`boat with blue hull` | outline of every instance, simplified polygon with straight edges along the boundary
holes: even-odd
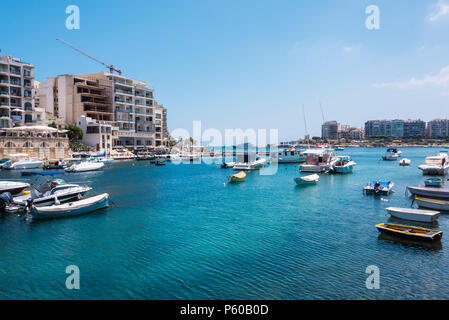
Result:
[[[351,157],[349,156],[337,156],[337,160],[333,166],[332,171],[332,172],[337,173],[345,174],[348,173],[352,173],[355,165],[356,165],[356,162],[352,161]]]

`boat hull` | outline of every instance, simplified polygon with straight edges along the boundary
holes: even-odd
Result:
[[[434,188],[422,187],[418,187],[408,186],[407,189],[412,195],[416,196],[420,196],[433,198],[440,199],[449,200],[449,189]]]
[[[432,213],[428,212],[427,214],[423,213],[421,214],[415,210],[411,209],[407,209],[403,211],[399,210],[396,208],[386,208],[387,212],[393,217],[404,220],[421,222],[430,223],[437,221],[441,213],[437,212]]]
[[[419,197],[415,196],[415,200],[418,206],[421,208],[431,209],[439,211],[449,212],[449,201],[434,199]]]
[[[328,166],[324,165],[301,165],[300,167],[300,171],[303,172],[321,173],[325,172],[327,170]]]
[[[110,205],[108,193],[103,195],[79,201],[73,203],[73,209],[66,205],[55,206],[45,207],[33,207],[31,215],[32,219],[49,219],[60,218],[79,215],[106,208]],[[77,202],[78,203],[82,201],[86,202],[86,206],[76,207]],[[86,201],[93,198],[98,198],[98,200],[96,199],[90,203]]]
[[[439,175],[443,176],[448,174],[449,167],[431,167],[422,165],[418,167],[420,168],[418,169],[422,170],[424,175]]]
[[[385,224],[381,224],[376,226],[377,230],[382,233],[391,236],[396,237],[407,240],[425,242],[431,242],[440,241],[442,237],[443,233],[439,231],[415,227],[406,226],[398,225]],[[410,230],[421,230],[424,232],[428,232],[431,234],[419,234],[401,231],[392,229],[390,226],[396,226],[406,228]]]
[[[353,165],[349,165],[347,166],[335,166],[334,168],[334,172],[336,173],[340,173],[344,174],[347,173],[352,173],[353,171]]]

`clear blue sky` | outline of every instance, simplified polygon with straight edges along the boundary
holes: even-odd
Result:
[[[383,118],[421,118],[425,120],[449,116],[449,69],[444,69],[449,63],[449,0],[408,1],[400,0],[342,0],[240,1],[236,0],[102,1],[3,1],[2,6],[2,34],[0,45],[4,55],[20,57],[36,66],[36,79],[40,81],[59,74],[80,74],[103,71],[103,67],[56,41],[57,36],[70,42],[95,56],[122,69],[127,76],[149,82],[154,86],[156,99],[168,108],[169,129],[182,128],[190,129],[194,120],[201,120],[205,128],[279,128],[280,139],[295,139],[305,134],[301,104],[305,105],[308,129],[311,135],[319,135],[322,117],[319,105],[322,101],[325,119],[361,127],[365,120]],[[81,12],[81,29],[69,31],[65,27],[65,7],[72,4],[78,5]],[[365,9],[370,3],[380,7],[380,30],[370,31],[365,28]]]

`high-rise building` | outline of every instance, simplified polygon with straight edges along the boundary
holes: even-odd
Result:
[[[87,75],[99,79],[106,79],[112,82],[112,99],[115,118],[118,128],[118,137],[115,141],[115,146],[120,147],[136,148],[167,146],[168,144],[167,114],[164,107],[156,102],[154,98],[154,90],[147,83],[111,73],[102,72]]]
[[[428,137],[432,139],[445,138],[449,137],[449,120],[447,119],[437,119],[430,121],[427,126],[428,130]]]
[[[9,56],[0,56],[0,128],[7,128],[15,126],[20,126],[24,124],[32,124],[34,120],[34,102],[33,98],[34,78],[34,65],[24,62],[20,59]]]
[[[339,139],[338,132],[339,134],[340,124],[336,121],[327,121],[329,122],[325,122],[322,126],[322,138],[325,139],[335,140]]]
[[[404,129],[403,137],[406,138],[425,138],[426,136],[426,124],[424,121],[420,120],[406,120],[408,121],[404,121]]]

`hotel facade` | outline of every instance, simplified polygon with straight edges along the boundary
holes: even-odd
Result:
[[[35,108],[34,95],[35,90],[34,71],[34,65],[24,62],[20,59],[9,56],[0,56],[0,128],[10,128],[16,126],[38,124],[43,123],[45,116],[45,112],[39,108]]]

